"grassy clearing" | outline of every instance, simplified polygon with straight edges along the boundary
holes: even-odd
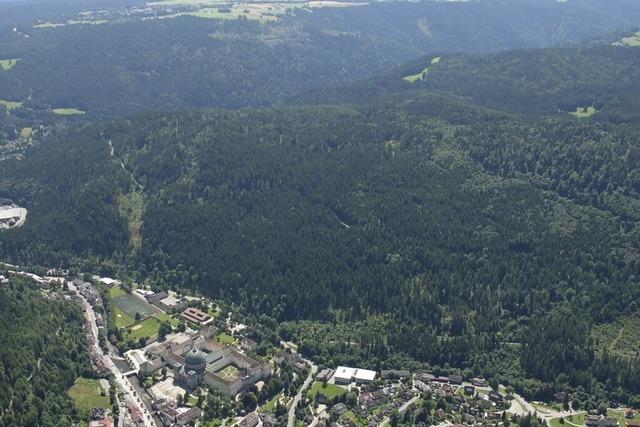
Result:
[[[66,116],[71,115],[83,115],[87,112],[74,108],[56,108],[52,110],[54,114]]]
[[[98,380],[80,377],[76,381],[74,385],[69,389],[68,394],[72,399],[76,407],[81,411],[88,411],[93,408],[98,407],[107,409],[110,408],[110,400],[108,395],[102,396],[101,394],[103,390]]]
[[[575,112],[571,112],[570,114],[575,117],[580,118],[588,118],[594,115],[597,111],[595,107],[590,106],[588,107],[578,107]]]
[[[232,336],[224,333],[220,333],[216,338],[216,340],[220,343],[229,345],[233,345],[236,341],[236,339]]]
[[[324,394],[326,397],[331,398],[344,395],[346,393],[346,389],[337,385],[328,383],[323,388],[323,383],[316,381],[313,385],[309,392],[309,396],[315,397],[319,393]]]
[[[636,34],[630,37],[624,38],[621,41],[622,44],[631,47],[640,47],[640,32],[637,32]]]
[[[418,81],[423,81],[427,77],[430,70],[428,66],[421,71],[421,72],[403,77],[403,80],[412,83],[414,83]],[[430,64],[433,65],[439,64],[441,60],[440,56],[431,59]]]
[[[127,220],[129,225],[130,241],[131,246],[136,250],[140,249],[141,243],[141,232],[143,221],[142,221],[144,205],[143,195],[135,190],[127,194],[123,194],[118,197],[118,210]]]
[[[0,60],[0,69],[7,71],[11,70],[20,60],[20,58],[16,58],[12,59],[4,59]]]
[[[49,21],[39,24],[33,26],[34,29],[48,29],[55,28],[64,27],[68,25],[98,25],[106,23],[110,21],[104,20],[77,20],[73,19],[65,22],[57,22],[59,23]]]
[[[637,343],[640,338],[640,313],[635,313],[630,315],[621,317],[615,322],[601,325],[594,328],[593,335],[594,340],[598,343],[598,347],[602,348],[606,348],[613,353],[623,357],[634,358],[638,355],[637,347]]]
[[[411,83],[415,83],[415,82],[424,80],[428,74],[429,70],[428,66],[427,68],[424,69],[419,73],[403,77],[403,81],[404,80]]]
[[[0,105],[6,106],[7,112],[11,112],[11,111],[21,107],[24,104],[21,102],[9,101],[0,99]]]
[[[607,412],[607,415],[611,417],[615,417],[618,421],[619,425],[619,427],[627,427],[627,425],[629,421],[633,421],[637,422],[640,421],[640,416],[637,412],[632,419],[627,419],[625,416],[625,411],[623,410],[611,410]]]

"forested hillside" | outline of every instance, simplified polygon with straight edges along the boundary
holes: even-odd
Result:
[[[502,50],[493,37],[512,47],[528,47],[571,39],[549,30],[573,20],[544,20],[527,29],[496,26],[482,7],[510,7],[499,2],[398,4],[392,17],[387,5],[288,14],[275,22],[211,21],[186,17],[158,21],[111,24],[40,29],[30,37],[1,45],[26,54],[0,74],[0,90],[25,103],[5,117],[41,118],[57,106],[87,110],[86,119],[125,115],[132,112],[193,107],[264,105],[292,100],[297,105],[228,110],[206,109],[150,113],[49,127],[23,156],[1,162],[0,196],[29,209],[26,225],[0,233],[0,259],[20,264],[62,267],[150,283],[157,289],[188,288],[240,305],[241,311],[271,326],[270,335],[300,343],[300,351],[323,364],[399,368],[409,364],[494,378],[528,396],[546,400],[560,390],[575,394],[574,407],[593,409],[610,400],[640,406],[640,363],[636,357],[623,357],[593,344],[594,331],[604,336],[619,319],[635,316],[640,290],[640,184],[639,49],[612,44],[628,32],[579,46],[482,54],[458,54],[471,32],[450,38],[434,24],[420,21],[420,9],[440,14],[455,9],[463,28],[469,20],[491,28],[468,50]],[[438,49],[435,53],[371,79],[365,79],[413,55]],[[574,4],[555,2],[521,16],[541,16]],[[397,30],[381,41],[383,17],[395,20]],[[411,17],[423,36],[400,24]],[[612,9],[607,19],[624,19]],[[629,19],[638,8],[629,2]],[[506,34],[521,34],[508,43]]]
[[[76,412],[66,392],[80,374],[91,375],[92,368],[85,345],[83,327],[83,315],[79,308],[67,302],[47,300],[32,282],[13,276],[8,283],[0,284],[0,384],[0,426],[73,426],[78,421]]]
[[[354,103],[369,102],[383,96],[391,97],[410,96],[412,92],[425,90],[441,92],[480,105],[504,111],[538,116],[555,114],[566,115],[580,108],[593,107],[603,120],[622,121],[638,117],[640,93],[640,48],[613,45],[611,41],[579,47],[532,50],[518,50],[486,55],[431,55],[402,66],[385,76],[370,79],[330,91],[325,90],[309,91],[295,97],[290,101],[297,104],[337,102]]]
[[[540,119],[508,115],[421,91],[356,107],[329,106],[229,111],[199,111],[162,116],[147,115],[103,125],[92,125],[51,139],[0,170],[0,197],[10,198],[31,210],[27,225],[0,235],[0,257],[22,263],[102,263],[105,273],[150,279],[160,287],[183,286],[235,301],[250,312],[264,314],[278,321],[305,319],[346,323],[376,319],[374,332],[362,330],[362,350],[344,357],[374,366],[389,365],[393,357],[404,354],[423,362],[497,376],[526,394],[544,398],[568,384],[587,392],[603,385],[621,401],[628,401],[640,391],[640,371],[633,360],[601,359],[589,336],[592,326],[637,309],[631,302],[640,296],[635,284],[640,266],[638,200],[638,126],[634,121],[623,125],[566,116]],[[309,328],[296,332],[308,354],[341,354]]]
[[[6,26],[0,27],[0,60],[17,59],[10,69],[0,71],[0,109],[4,101],[13,103],[10,114],[19,118],[34,120],[51,120],[57,110],[61,114],[86,112],[88,118],[99,116],[123,116],[135,112],[194,107],[236,107],[269,105],[282,102],[305,90],[338,86],[385,72],[419,56],[434,53],[476,53],[558,45],[602,38],[621,28],[631,28],[640,16],[640,6],[626,0],[611,1],[606,15],[599,12],[604,6],[595,0],[577,2],[484,0],[480,2],[377,3],[349,8],[295,9],[274,21],[223,20],[181,16],[170,19],[141,20],[125,19],[84,25],[46,24],[42,27],[35,25],[42,17],[37,11],[45,6],[35,6],[33,22],[27,26],[19,13],[8,15]],[[458,73],[473,73],[475,69],[452,63],[451,69],[462,68]],[[111,7],[115,11],[120,4],[116,1]]]

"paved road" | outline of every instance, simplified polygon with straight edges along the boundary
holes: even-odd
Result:
[[[289,409],[287,427],[293,427],[295,422],[295,412],[297,405],[301,400],[303,391],[307,389],[313,381],[315,375],[317,371],[317,366],[310,361],[305,359],[302,359],[305,363],[311,367],[310,371],[308,375],[303,384],[294,398],[292,403]]]
[[[101,356],[104,363],[114,376],[118,389],[127,395],[129,401],[143,413],[143,422],[145,427],[157,427],[150,414],[150,408],[147,408],[138,398],[134,388],[128,378],[124,377],[118,367],[112,361],[109,354],[104,354],[99,345],[99,330],[96,323],[95,313],[93,309],[86,299],[82,295],[78,294],[83,304],[85,311],[85,316],[89,322],[91,327],[91,331],[93,338],[93,346]],[[120,425],[124,425],[124,411],[120,410]],[[69,285],[70,290],[76,291],[75,287],[71,282]],[[117,400],[117,392],[116,397]]]

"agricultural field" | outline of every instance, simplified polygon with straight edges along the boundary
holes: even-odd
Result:
[[[0,105],[6,106],[7,112],[9,112],[16,109],[21,107],[23,103],[21,102],[2,100],[0,98]]]
[[[325,387],[322,382],[316,381],[310,390],[309,395],[315,397],[319,393],[324,394],[327,398],[332,398],[344,395],[346,393],[346,389],[336,385],[327,383]]]
[[[571,115],[578,118],[588,118],[592,116],[597,113],[597,111],[595,107],[591,106],[587,107],[578,107],[575,112],[570,112]]]
[[[7,71],[12,69],[20,60],[20,58],[15,58],[13,59],[4,59],[0,60],[0,67],[3,71]]]
[[[84,115],[85,113],[86,112],[75,108],[56,108],[52,110],[54,114],[59,115],[67,116],[70,115]]]
[[[80,377],[76,381],[74,385],[69,389],[68,393],[74,402],[75,406],[81,411],[89,411],[93,408],[98,407],[107,409],[110,408],[110,400],[108,394],[102,395],[103,390],[99,382],[99,380]]]

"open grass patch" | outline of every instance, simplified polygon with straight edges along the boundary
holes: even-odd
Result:
[[[56,108],[52,110],[54,114],[59,115],[65,116],[74,115],[84,115],[85,111],[74,108]]]
[[[415,83],[415,82],[424,80],[428,74],[429,70],[429,68],[428,67],[424,69],[419,73],[403,77],[403,80],[411,83]]]
[[[637,32],[637,33],[630,37],[623,38],[621,41],[622,44],[631,47],[640,47],[640,32]]]
[[[578,107],[575,112],[570,112],[571,115],[578,118],[588,118],[594,115],[597,111],[595,107],[591,106],[587,107]]]
[[[21,102],[2,100],[0,100],[0,105],[4,105],[7,110],[7,112],[11,112],[11,111],[21,107],[24,104]]]
[[[325,386],[322,382],[316,381],[311,388],[309,392],[310,396],[315,398],[318,393],[324,394],[328,398],[332,398],[344,395],[346,393],[346,389],[337,385],[328,383]]]
[[[224,333],[220,333],[216,338],[216,340],[220,343],[230,345],[234,344],[237,340],[232,336]]]
[[[153,317],[151,317],[144,320],[129,327],[127,335],[134,340],[138,340],[141,338],[149,338],[156,337],[158,333],[161,323],[161,321]]]
[[[117,328],[128,328],[135,323],[135,319],[128,315],[118,307],[114,307],[115,320],[115,324]]]
[[[118,286],[109,289],[109,298],[112,300],[119,297],[123,296],[128,294],[123,290],[123,289]]]
[[[81,411],[89,411],[93,408],[97,407],[106,409],[110,408],[110,400],[108,394],[103,395],[103,390],[98,380],[79,377],[73,386],[68,390],[68,394],[72,399],[76,407]]]
[[[275,412],[276,405],[279,399],[283,398],[283,393],[279,393],[266,403],[262,406],[260,407],[260,411],[267,412]]]
[[[0,69],[7,71],[11,70],[20,60],[20,58],[15,58],[11,59],[4,59],[0,60]]]

